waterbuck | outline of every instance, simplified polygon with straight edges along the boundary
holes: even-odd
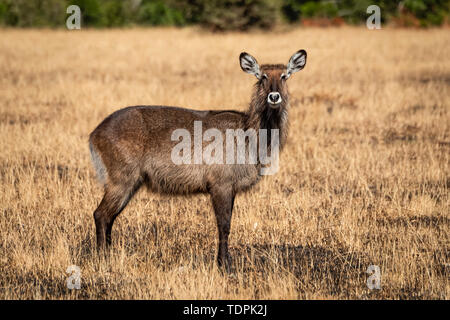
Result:
[[[247,190],[259,181],[264,164],[258,159],[255,163],[231,164],[223,162],[215,163],[174,163],[172,155],[177,143],[173,138],[173,132],[181,128],[193,134],[193,128],[196,123],[200,123],[204,129],[214,129],[216,133],[224,133],[231,129],[245,131],[253,129],[258,136],[262,130],[266,129],[269,135],[277,131],[279,139],[277,147],[281,149],[286,141],[288,128],[288,92],[286,82],[291,75],[305,67],[307,54],[304,50],[299,50],[290,59],[287,65],[279,64],[264,64],[260,66],[254,57],[247,53],[241,53],[239,59],[242,70],[253,75],[257,78],[249,108],[246,112],[228,110],[220,111],[200,111],[176,107],[160,106],[134,106],[118,110],[104,119],[90,135],[90,150],[97,176],[104,186],[104,197],[94,213],[98,248],[103,248],[111,243],[111,232],[114,221],[140,187],[145,183],[151,191],[173,195],[177,194],[210,193],[218,228],[219,241],[217,261],[219,265],[229,267],[231,260],[228,251],[228,240],[234,200],[237,193]],[[271,150],[270,137],[263,142],[259,141],[258,149],[263,148]],[[200,146],[206,145],[205,141],[200,141]],[[249,144],[247,136],[244,144]]]

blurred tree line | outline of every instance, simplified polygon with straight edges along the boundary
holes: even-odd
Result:
[[[70,5],[75,4],[81,8],[82,16],[82,27],[120,27],[132,25],[165,26],[180,26],[198,24],[215,31],[234,30],[247,30],[251,28],[259,28],[268,29],[279,23],[296,23],[309,20],[320,19],[340,19],[344,22],[353,24],[364,23],[369,15],[366,11],[367,7],[374,4],[381,8],[381,22],[400,21],[402,25],[427,26],[433,26],[448,23],[450,0],[409,0],[399,1],[377,0],[341,0],[329,1],[280,0],[126,0],[0,0],[0,25],[20,27],[41,27],[45,26],[56,27],[65,26],[65,22],[68,16],[65,9]]]

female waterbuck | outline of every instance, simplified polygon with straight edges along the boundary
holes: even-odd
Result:
[[[114,221],[141,185],[146,184],[152,191],[169,194],[210,193],[219,232],[218,264],[229,266],[228,241],[233,205],[236,194],[253,186],[261,177],[261,171],[267,163],[258,159],[237,164],[221,160],[232,152],[234,157],[235,149],[231,148],[216,144],[215,157],[219,156],[219,161],[205,163],[196,161],[190,164],[191,150],[190,148],[184,162],[174,161],[179,135],[174,138],[174,132],[184,130],[194,137],[194,150],[206,144],[205,139],[195,137],[193,128],[198,124],[214,133],[217,141],[217,133],[244,132],[254,131],[259,138],[266,130],[269,138],[259,139],[257,150],[264,149],[274,153],[273,137],[276,132],[276,151],[283,147],[286,140],[288,127],[288,94],[286,82],[290,75],[305,67],[307,54],[304,50],[300,50],[291,57],[287,65],[279,64],[265,64],[260,66],[254,57],[242,52],[239,58],[241,67],[245,72],[255,75],[258,80],[255,86],[249,108],[246,112],[228,111],[199,111],[181,108],[164,106],[140,106],[128,107],[115,112],[106,118],[90,135],[90,149],[97,176],[104,186],[104,197],[94,213],[98,248],[102,248],[111,243],[111,231]],[[245,135],[244,140],[244,148],[250,144],[251,135]],[[237,136],[233,136],[232,144],[239,140]]]

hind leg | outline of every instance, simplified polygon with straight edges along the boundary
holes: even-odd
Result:
[[[105,186],[105,193],[103,198],[97,209],[95,210],[94,215],[96,229],[97,243],[98,249],[102,249],[111,244],[111,232],[114,221],[125,207],[141,185],[142,181],[138,180],[133,182],[117,184],[114,185],[110,183]]]

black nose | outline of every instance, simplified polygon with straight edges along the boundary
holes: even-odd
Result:
[[[275,102],[279,100],[279,93],[270,93],[269,98],[272,102]]]

